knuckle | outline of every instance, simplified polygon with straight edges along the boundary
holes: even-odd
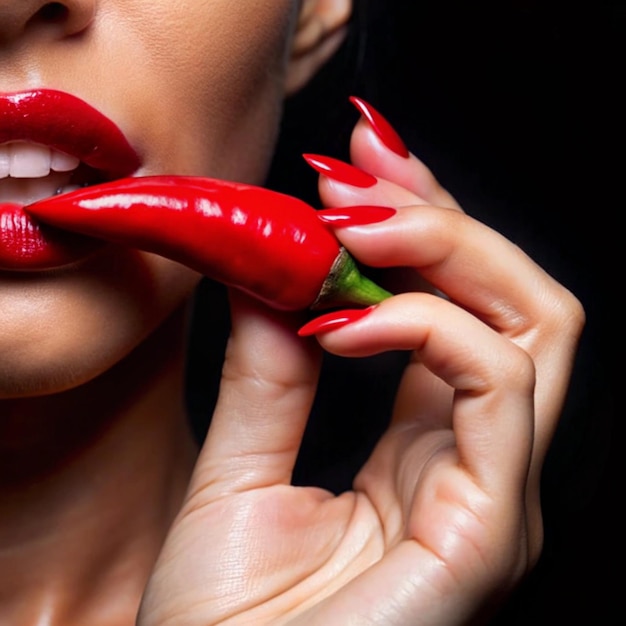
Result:
[[[585,326],[586,320],[586,312],[580,300],[563,285],[558,285],[556,290],[550,292],[545,299],[542,311],[542,317],[544,330],[543,335],[548,335],[553,338],[560,337],[572,343],[577,342]]]
[[[569,291],[563,288],[564,293],[557,303],[555,315],[558,323],[570,333],[576,336],[580,335],[586,323],[586,313],[581,301]]]

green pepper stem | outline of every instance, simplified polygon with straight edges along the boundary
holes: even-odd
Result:
[[[379,286],[360,272],[352,256],[342,247],[315,301],[310,308],[314,310],[353,305],[368,306],[376,304],[393,295]]]

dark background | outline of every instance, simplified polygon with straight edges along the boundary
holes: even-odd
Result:
[[[422,158],[469,212],[515,241],[583,302],[588,318],[567,406],[546,465],[543,492],[547,544],[538,567],[493,622],[497,626],[562,623],[611,625],[623,623],[621,571],[625,558],[622,507],[624,485],[622,424],[616,409],[623,368],[622,290],[624,283],[621,259],[624,204],[623,98],[626,2],[602,1],[575,3],[519,0],[498,3],[403,0],[358,0],[354,29],[337,59],[303,92],[288,102],[283,134],[268,184],[317,203],[316,177],[299,156],[303,152],[319,152],[346,159],[349,135],[358,116],[346,98],[354,93],[371,102],[393,123],[413,152]],[[319,394],[295,476],[296,482],[320,484],[336,491],[345,489],[384,425],[404,356],[392,354],[356,362],[327,357]],[[206,361],[206,353],[222,347],[223,338],[207,335],[208,322],[227,324],[227,310],[214,308],[215,293],[222,289],[207,282],[198,293],[197,322],[192,335],[189,406],[201,435],[216,391],[206,380],[218,374]]]

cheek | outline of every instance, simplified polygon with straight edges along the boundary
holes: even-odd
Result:
[[[54,68],[55,87],[73,92],[91,102],[118,122],[146,160],[142,174],[192,174],[262,183],[271,158],[282,108],[285,65],[298,4],[295,0],[132,0],[102,4],[89,38],[51,50],[50,67]],[[0,398],[55,391],[78,385],[102,373],[129,353],[191,295],[200,277],[186,268],[150,255],[126,252],[45,280],[16,278],[9,283],[0,280]]]
[[[197,274],[179,265],[152,255],[128,252],[125,258],[121,255],[94,263],[87,269],[44,279],[14,280],[9,284],[0,283],[0,351],[3,355],[0,371],[0,398],[6,398],[57,392],[82,384],[98,376],[125,357],[172,313],[189,299],[199,279]]]
[[[136,129],[137,137],[132,137],[146,157],[144,173],[170,173],[206,175],[258,183],[264,179],[275,141],[284,95],[284,72],[297,3],[292,0],[251,1],[214,0],[206,2],[166,3],[155,3],[144,11],[125,9],[122,2],[118,13],[111,12],[107,17],[111,24],[100,24],[98,50],[110,45],[111,33],[116,33],[115,63],[101,64],[99,70],[105,74],[104,82],[111,84],[112,107],[127,116],[131,132]],[[120,74],[125,76],[124,89],[119,89]]]

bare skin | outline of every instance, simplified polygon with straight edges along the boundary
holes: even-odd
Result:
[[[543,544],[538,477],[559,415],[584,316],[578,301],[512,244],[464,214],[457,203],[417,158],[401,159],[386,149],[363,121],[352,138],[352,161],[380,179],[374,187],[362,189],[321,178],[320,195],[329,206],[383,204],[398,207],[398,214],[385,222],[339,230],[339,238],[363,261],[371,265],[413,267],[458,305],[427,293],[404,293],[384,302],[358,321],[317,337],[325,350],[355,358],[392,349],[414,350],[398,393],[392,423],[354,482],[354,490],[336,497],[320,489],[289,486],[290,478],[315,386],[315,352],[294,338],[292,323],[238,297],[220,399],[207,440],[197,463],[185,501],[167,539],[143,601],[140,624],[481,624],[535,564]]]
[[[133,624],[145,584],[167,530],[181,503],[197,453],[182,405],[183,356],[189,299],[200,277],[177,263],[136,251],[110,248],[75,265],[52,272],[0,273],[0,622],[15,624]],[[236,3],[228,1],[172,3],[141,0],[66,0],[50,6],[37,0],[0,1],[0,91],[6,93],[44,87],[65,91],[86,100],[116,122],[143,159],[139,174],[198,174],[261,183],[268,168],[285,94],[301,85],[338,47],[351,2],[279,0]]]
[[[94,381],[54,396],[3,402],[0,426],[0,494],[0,588],[0,622],[15,624],[133,624],[146,579],[167,529],[180,504],[197,451],[189,432],[182,404],[182,358],[181,323],[183,312],[178,312],[126,359]],[[120,393],[111,395],[112,384]]]
[[[394,217],[379,224],[338,230],[337,235],[360,260],[371,265],[412,267],[449,298],[410,290],[386,301],[354,324],[304,340],[295,335],[303,317],[275,313],[239,294],[231,294],[233,322],[219,401],[205,446],[196,450],[181,406],[186,308],[199,276],[178,264],[137,251],[112,249],[58,272],[0,274],[0,622],[22,626],[223,624],[467,624],[498,603],[535,563],[543,543],[537,479],[558,418],[584,317],[579,302],[507,240],[468,217],[419,160],[390,153],[363,120],[352,137],[351,161],[379,179],[375,187],[359,189],[321,178],[321,200],[330,207],[380,203],[399,209]],[[116,121],[143,157],[139,174],[200,174],[260,183],[266,173],[285,95],[304,84],[338,47],[351,4],[348,0],[255,0],[170,3],[151,0],[65,0],[54,17],[40,0],[0,0],[1,92],[51,86],[87,99]],[[398,394],[393,422],[355,482],[354,491],[335,497],[316,488],[292,488],[290,476],[315,392],[322,349],[352,358],[398,348],[414,351]]]

